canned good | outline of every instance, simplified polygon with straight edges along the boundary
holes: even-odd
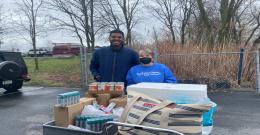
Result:
[[[98,83],[96,82],[89,84],[89,91],[98,91]]]
[[[109,121],[113,121],[113,117],[111,116],[102,116],[96,117],[98,116],[94,116],[88,115],[90,116],[80,116],[76,117],[76,121],[78,118],[79,122],[78,120],[79,127],[91,130],[97,132],[101,131],[104,124]]]
[[[79,122],[80,116],[76,116],[75,119],[75,126],[79,127],[80,125],[80,120]]]
[[[107,82],[102,82],[98,84],[98,91],[102,91],[105,90],[105,85],[106,87]]]
[[[80,127],[83,128],[84,128],[85,124],[84,117],[80,117]]]
[[[119,92],[123,92],[124,90],[124,83],[123,82],[119,82],[115,84],[115,91]]]
[[[57,98],[58,105],[63,107],[74,104],[79,103],[80,93],[77,91],[72,91],[74,92],[69,92],[61,94],[58,95]]]
[[[62,101],[63,103],[63,96],[58,95],[57,98],[57,104],[61,106],[63,105]]]
[[[90,130],[94,131],[94,127],[95,129],[94,124],[95,124],[93,120],[94,119],[87,119],[87,123],[86,128]]]
[[[113,91],[114,91],[115,82],[114,84],[114,82],[110,82],[110,83],[105,84],[105,89],[104,90],[108,92]]]
[[[95,121],[96,131],[95,129],[96,132],[100,131],[101,127],[100,129],[100,121],[101,123],[100,118],[96,118]]]

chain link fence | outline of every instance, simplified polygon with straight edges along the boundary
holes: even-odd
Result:
[[[242,87],[251,88],[255,88],[256,84],[256,65],[255,61],[256,57],[256,52],[223,52],[221,53],[208,53],[186,54],[166,54],[158,56],[158,61],[168,66],[172,70],[179,81],[179,83],[187,83],[208,84],[210,89],[221,89]]]
[[[178,80],[179,83],[208,84],[210,89],[218,89],[237,88],[241,87],[246,88],[255,88],[260,91],[259,55],[257,58],[257,52],[245,52],[231,52],[209,53],[176,54],[163,54],[157,55],[156,60],[166,65],[171,69]],[[89,83],[93,82],[94,80],[91,73],[89,69],[90,62],[93,54],[87,51],[87,47],[82,46],[80,50],[80,54],[81,55],[67,58],[43,57],[38,57],[40,70],[35,70],[34,61],[34,57],[26,57],[24,58],[28,67],[29,73],[31,76],[32,80],[25,85],[47,86],[58,87],[80,87],[85,90]]]
[[[82,89],[85,90],[87,89],[88,84],[94,81],[94,80],[91,73],[89,68],[90,62],[92,58],[93,53],[89,53],[88,50],[88,48],[84,46],[81,46],[80,51],[80,65],[81,69],[80,67],[81,73],[81,81]]]

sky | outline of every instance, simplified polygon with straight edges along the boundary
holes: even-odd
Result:
[[[145,43],[152,41],[153,41],[153,27],[156,31],[156,32],[160,34],[164,25],[155,18],[144,8],[140,8],[138,14],[136,15],[141,18],[139,22],[133,29],[133,37],[137,37],[139,41],[141,41]],[[50,31],[50,30],[45,33],[39,34],[41,35],[37,37],[37,47],[52,47],[51,43],[61,43],[59,42],[67,43],[65,42],[72,43],[79,43],[78,39],[73,32],[66,31],[62,30],[56,31]],[[8,32],[4,37],[3,41],[4,43],[0,46],[0,50],[16,50],[18,49],[23,52],[27,52],[28,50],[32,48],[32,45],[27,41],[23,39],[23,36],[14,31],[10,32]],[[1,13],[3,13],[4,19],[4,25],[11,26],[8,24],[12,24],[10,20],[19,20],[18,15],[19,10],[18,12],[15,2],[18,2],[22,0],[1,0],[0,2],[3,6]],[[102,37],[97,37],[96,40],[96,45],[100,46],[104,46],[109,45],[108,38],[109,34],[107,33],[101,33]],[[260,4],[260,0],[256,0],[259,2],[256,4]],[[210,3],[213,4],[215,3]],[[21,34],[24,35],[26,34]]]
[[[37,37],[37,46],[40,47],[52,47],[51,44],[52,43],[62,42],[79,43],[79,41],[77,37],[76,38],[72,32],[71,32],[59,30],[60,31],[49,31]],[[26,52],[33,47],[32,46],[28,41],[27,41],[23,39],[23,36],[21,36],[15,32],[10,32],[4,36],[3,42],[4,42],[0,47],[1,50],[15,50],[20,49],[18,50],[22,52]],[[161,24],[156,20],[154,19],[149,15],[147,15],[144,19],[144,16],[139,24],[137,24],[133,30],[137,37],[144,42],[151,40],[152,36],[153,27],[160,27]],[[3,6],[2,12],[5,17],[5,21],[7,25],[10,24],[10,16],[15,19],[19,19],[17,15],[17,8],[15,4],[15,1],[20,1],[18,0],[2,0],[0,3],[4,5]],[[102,46],[107,45],[109,45],[108,38],[108,33],[104,33],[102,37],[98,37],[96,40],[96,45]],[[141,11],[139,13],[143,16],[145,12]]]

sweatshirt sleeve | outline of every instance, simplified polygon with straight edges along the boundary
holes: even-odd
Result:
[[[169,83],[177,83],[176,77],[174,76],[170,69],[166,66],[164,66],[164,74],[165,78],[164,76],[164,82]]]
[[[96,77],[96,76],[100,75],[99,70],[99,60],[97,51],[95,51],[91,60],[90,67],[89,67],[91,72],[94,77],[95,79]]]

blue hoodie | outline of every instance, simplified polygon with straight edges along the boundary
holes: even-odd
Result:
[[[177,82],[175,77],[168,67],[167,67],[164,65],[159,63],[155,63],[152,65],[147,67],[142,65],[141,64],[133,67],[128,71],[126,81],[127,79],[127,85],[138,84],[136,83],[145,82],[152,82],[171,83],[175,83]]]
[[[101,82],[126,82],[125,78],[126,78],[127,71],[133,66],[139,64],[139,58],[137,53],[132,50],[125,47],[122,47],[118,50],[113,50],[111,46],[107,47],[106,47],[96,50],[93,55],[90,66],[90,70],[96,81]],[[100,80],[96,80],[96,76],[101,76]]]

